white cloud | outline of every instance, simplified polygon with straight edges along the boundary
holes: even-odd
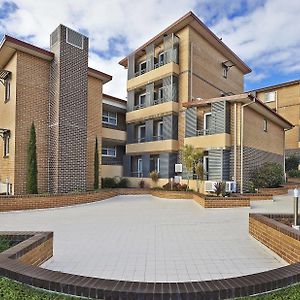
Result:
[[[249,14],[245,16],[240,16],[230,20],[226,17],[219,21],[213,28],[216,33],[223,38],[223,41],[237,53],[241,57],[249,63],[252,68],[265,68],[264,77],[267,73],[267,69],[270,68],[278,72],[282,72],[286,73],[299,70],[300,61],[299,57],[300,47],[300,42],[299,27],[297,23],[300,13],[300,4],[298,0],[291,0],[287,2],[279,0],[268,0],[264,5],[257,8]],[[248,79],[253,80],[255,75],[263,77],[263,75],[255,74]]]

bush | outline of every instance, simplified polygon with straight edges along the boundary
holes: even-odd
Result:
[[[225,196],[226,184],[226,183],[221,181],[216,183],[215,182],[214,189],[214,190],[216,194],[216,196],[221,196],[219,195]]]
[[[102,188],[127,188],[129,184],[129,182],[127,178],[123,178],[115,177],[113,178],[107,177],[102,179]]]
[[[283,166],[277,163],[266,163],[252,172],[250,180],[251,181],[253,182],[255,188],[259,188],[263,187],[272,188],[278,187],[283,183],[284,173]]]
[[[142,179],[139,183],[139,187],[142,189],[145,188],[145,181],[143,180]]]
[[[287,172],[294,170],[298,170],[299,161],[299,157],[295,156],[297,155],[293,155],[291,156],[286,158],[285,161],[285,167]]]
[[[300,170],[292,170],[288,172],[288,176],[292,178],[300,178]]]
[[[4,237],[1,237],[0,235],[0,253],[10,248],[11,246],[11,244],[9,240]]]
[[[187,188],[187,184],[173,183],[173,185],[171,188],[171,183],[169,182],[163,186],[163,189],[166,190],[182,191],[186,191],[188,187]]]

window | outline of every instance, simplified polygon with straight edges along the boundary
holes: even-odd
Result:
[[[275,91],[271,91],[273,92],[268,92],[264,94],[264,101],[265,103],[272,102],[276,101],[277,97],[277,92]]]
[[[102,156],[107,157],[116,157],[116,147],[102,147]]]
[[[144,61],[140,63],[139,68],[140,74],[144,74],[146,71],[146,65],[147,67],[146,61]]]
[[[212,115],[209,111],[209,113],[205,113],[204,116],[204,135],[211,134],[212,124]]]
[[[160,159],[158,155],[154,156],[150,156],[150,172],[155,171],[159,173],[160,171]]]
[[[9,144],[10,137],[7,133],[6,136],[5,134],[3,138],[4,144],[4,151],[3,155],[4,157],[8,157],[9,155],[9,149],[10,151],[9,147],[10,149]]]
[[[138,143],[144,142],[145,140],[145,125],[139,125],[138,128],[138,133],[137,131],[138,135]]]
[[[159,88],[158,93],[158,99],[161,100],[163,99],[164,93],[164,87],[160,87],[162,88]]]
[[[139,107],[143,107],[145,104],[146,97],[146,93],[144,94],[139,95],[138,104]]]
[[[142,168],[143,170],[142,162],[142,158],[138,158],[137,163],[137,171],[138,177],[142,177]]]
[[[114,112],[103,111],[102,119],[102,123],[105,124],[107,124],[115,126],[117,125],[117,114],[118,113]]]
[[[159,54],[158,61],[159,66],[160,66],[164,65],[164,61],[165,53],[163,52]]]
[[[203,168],[205,175],[204,173],[204,177],[207,181],[208,180],[209,166],[209,158],[208,156],[204,156],[203,159]]]
[[[5,101],[8,101],[10,98],[10,80],[9,78],[4,81],[5,95]]]
[[[265,118],[263,121],[263,129],[266,133],[268,130],[268,122]]]
[[[157,138],[158,140],[162,140],[163,138],[163,121],[159,121],[161,122],[158,122],[157,127]]]

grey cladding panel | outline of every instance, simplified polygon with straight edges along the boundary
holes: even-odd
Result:
[[[128,124],[127,125],[127,142],[129,143],[133,143],[134,141],[134,124],[130,124],[132,123]]]
[[[124,155],[123,160],[123,172],[124,176],[125,176],[129,177],[131,174],[131,156],[129,155]]]
[[[147,120],[145,123],[146,137],[146,142],[149,142],[153,140],[153,119],[149,119],[151,120]]]
[[[131,79],[135,77],[135,55],[130,55],[128,58],[128,79]]]
[[[213,120],[213,125],[214,133],[225,133],[226,123],[226,101],[219,101],[221,102],[216,102],[211,104],[211,108]]]
[[[196,135],[197,125],[197,108],[195,107],[191,107],[193,108],[188,108],[185,112],[185,137],[192,137]]]
[[[146,107],[152,106],[153,105],[154,95],[154,83],[151,83],[146,85]]]
[[[130,91],[128,91],[127,98],[127,111],[132,111],[134,106],[135,94],[134,90]]]
[[[154,69],[154,44],[151,44],[146,47],[146,65],[147,71],[150,71]]]
[[[208,151],[209,167],[209,180],[221,180],[222,178],[222,163],[223,157],[222,149],[213,149]]]

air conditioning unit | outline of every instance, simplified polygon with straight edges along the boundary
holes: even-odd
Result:
[[[205,191],[208,192],[214,192],[215,190],[215,184],[218,182],[214,181],[205,181]]]
[[[225,187],[226,192],[231,192],[235,193],[236,191],[236,182],[234,181],[227,181],[226,184],[226,189]]]

